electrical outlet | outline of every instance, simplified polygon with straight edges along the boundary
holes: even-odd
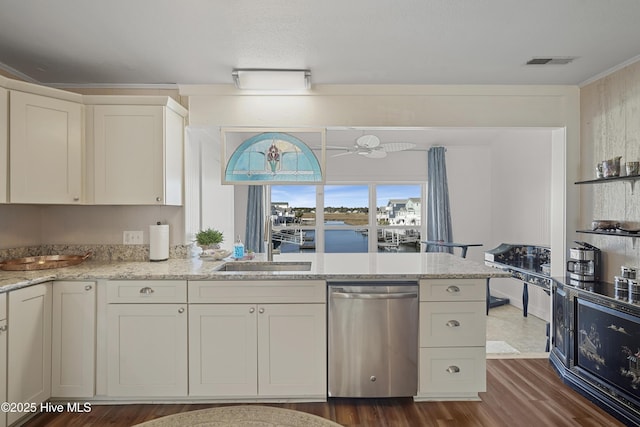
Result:
[[[124,231],[123,234],[123,244],[128,245],[135,245],[133,244],[141,245],[143,242],[143,231]]]

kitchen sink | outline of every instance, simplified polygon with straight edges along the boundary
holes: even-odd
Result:
[[[310,271],[311,267],[311,262],[228,262],[216,271],[241,271]]]

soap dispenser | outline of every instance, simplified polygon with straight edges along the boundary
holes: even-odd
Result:
[[[234,255],[233,255],[235,259],[242,259],[244,256],[244,245],[241,240],[240,235],[238,235],[236,240],[234,244]]]

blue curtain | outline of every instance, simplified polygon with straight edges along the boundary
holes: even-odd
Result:
[[[447,177],[445,155],[446,149],[443,147],[433,147],[428,150],[428,163],[427,226],[427,240],[434,241],[453,242]],[[446,252],[453,253],[453,248],[431,245],[427,245],[426,252]]]
[[[253,185],[248,187],[248,197],[246,217],[245,248],[250,249],[257,253],[265,251],[263,242],[264,238],[264,223],[266,214],[263,210],[263,186]]]

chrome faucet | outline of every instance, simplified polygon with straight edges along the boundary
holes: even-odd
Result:
[[[273,261],[273,253],[272,230],[272,221],[269,215],[266,216],[265,227],[265,241],[267,245],[267,261]]]

